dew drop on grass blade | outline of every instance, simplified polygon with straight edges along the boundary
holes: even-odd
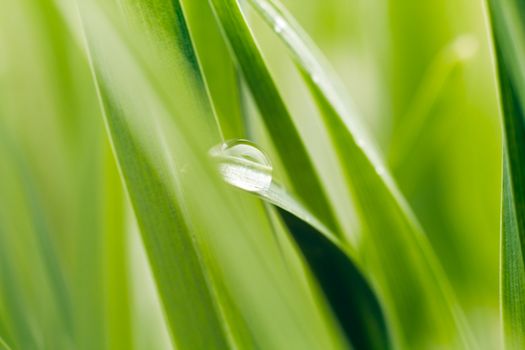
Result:
[[[218,170],[224,181],[237,188],[257,194],[266,201],[274,205],[312,271],[343,331],[354,346],[360,349],[388,349],[392,346],[381,306],[373,290],[355,262],[355,253],[314,216],[289,192],[281,185],[272,180],[270,161],[267,157],[254,143],[243,140],[235,140],[214,147],[209,152],[217,163]]]

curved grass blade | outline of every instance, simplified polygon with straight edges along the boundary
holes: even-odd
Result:
[[[391,345],[383,312],[374,292],[356,265],[356,253],[346,245],[313,215],[283,187],[270,179],[270,183],[266,187],[258,186],[253,188],[261,188],[254,193],[278,208],[278,212],[285,223],[323,291],[327,301],[351,344],[357,349],[389,349]],[[246,183],[253,184],[258,181],[266,185],[267,173],[265,168],[242,158],[229,157],[219,154],[212,153],[218,164],[219,171],[226,182],[237,188],[246,189]]]
[[[398,346],[427,346],[432,343],[447,344],[454,347],[472,346],[472,341],[446,279],[422,231],[371,144],[367,142],[362,130],[358,130],[356,117],[349,113],[337,94],[338,88],[332,84],[333,77],[325,71],[322,56],[288,13],[273,0],[249,0],[287,46],[317,103],[327,129],[330,135],[365,227],[367,243],[362,245],[360,253],[371,260],[366,272],[378,281]]]
[[[520,349],[525,347],[525,70],[523,66],[523,59],[525,55],[525,48],[522,41],[525,34],[525,28],[518,14],[523,14],[525,9],[523,2],[509,1],[489,1],[498,71],[504,135],[503,193],[502,214],[500,286],[501,292],[501,310],[505,349]]]
[[[355,349],[390,349],[391,345],[383,312],[374,292],[364,277],[347,255],[341,249],[312,226],[286,210],[280,209],[279,212],[309,265],[340,324],[347,337]]]
[[[332,230],[338,233],[336,220],[319,178],[305,147],[277,88],[258,48],[236,0],[209,0],[240,70],[244,77],[259,110],[266,127],[278,152],[287,173],[293,181],[294,190],[310,210]]]
[[[353,347],[357,349],[388,349],[392,346],[388,332],[382,308],[373,290],[356,265],[356,253],[346,246],[320,222],[289,193],[281,186],[272,181],[269,190],[259,193],[259,196],[276,206],[281,217],[285,223],[316,278],[332,310]]]

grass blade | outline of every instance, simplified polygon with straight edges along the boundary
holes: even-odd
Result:
[[[390,313],[390,326],[394,328],[397,340],[403,346],[425,346],[434,342],[445,343],[457,347],[462,347],[471,342],[461,314],[439,265],[419,226],[376,153],[364,134],[356,125],[358,121],[353,114],[347,112],[347,108],[338,96],[338,86],[331,83],[335,80],[324,68],[326,64],[319,52],[287,12],[274,1],[250,0],[252,4],[288,47],[318,105],[326,127],[330,134],[340,162],[366,228],[369,243],[362,246],[360,253],[376,261],[366,271],[380,284],[384,299],[389,301],[385,306]],[[414,328],[418,329],[418,334],[427,334],[423,337],[414,337]],[[387,269],[397,265],[396,272]],[[410,291],[403,286],[412,286]],[[414,302],[420,306],[414,308]]]
[[[141,202],[134,205],[148,254],[163,303],[168,322],[178,346],[217,348],[231,347],[248,348],[318,347],[328,349],[341,349],[345,343],[336,330],[329,327],[330,315],[325,314],[303,285],[296,284],[297,276],[291,276],[282,264],[274,264],[279,248],[267,226],[267,218],[252,210],[254,203],[244,205],[246,199],[228,189],[215,174],[208,158],[208,151],[215,134],[204,126],[212,116],[192,83],[194,76],[184,61],[172,56],[175,52],[168,50],[168,54],[152,42],[144,42],[143,31],[135,32],[136,27],[119,21],[120,12],[107,11],[91,2],[82,7],[93,60],[104,102],[109,105],[108,125],[119,160],[121,173],[126,183],[131,200]],[[195,253],[174,245],[181,240],[190,240]],[[183,290],[174,288],[186,278],[200,280],[199,285],[186,283]],[[199,259],[190,257],[188,262],[184,257],[189,253]],[[196,309],[210,314],[196,314]],[[188,237],[176,237],[185,233]],[[206,201],[201,200],[206,193]]]
[[[349,257],[347,253],[321,233],[313,226],[287,211],[281,209],[279,212],[312,270],[341,326],[354,348],[359,349],[390,349],[391,345],[383,312],[374,292],[355,264]]]
[[[336,232],[337,225],[327,197],[304,145],[294,125],[290,115],[278,91],[250,30],[241,12],[238,2],[234,0],[209,0],[224,33],[240,70],[241,70],[266,126],[278,151],[284,167],[287,173],[293,180],[294,190],[312,212],[330,228]]]
[[[500,95],[502,110],[504,137],[503,194],[502,215],[500,283],[501,295],[501,309],[505,349],[522,349],[525,345],[525,206],[525,70],[522,63],[525,53],[522,39],[525,34],[523,22],[519,20],[519,14],[525,10],[523,3],[514,1],[489,1],[489,6],[492,24],[498,68]]]
[[[52,232],[46,216],[40,195],[30,169],[24,158],[14,142],[7,133],[2,130],[1,135],[2,145],[7,151],[7,160],[22,183],[23,197],[27,205],[30,214],[34,238],[37,244],[38,253],[45,271],[46,277],[50,284],[52,291],[53,302],[62,324],[62,329],[70,342],[74,339],[74,321],[70,293],[61,264],[60,264],[55,243],[52,238]]]
[[[261,188],[254,193],[276,206],[280,215],[316,278],[341,327],[353,345],[361,349],[387,349],[391,346],[384,316],[380,305],[372,289],[356,265],[356,252],[343,243],[340,239],[327,228],[282,186],[272,180],[267,184],[267,169],[240,157],[226,156],[217,151],[212,154],[218,162],[218,169],[226,182],[237,188],[246,189],[245,184],[255,185],[258,178],[264,186],[256,186],[251,188]]]
[[[258,195],[278,207],[278,211],[300,249],[323,291],[326,298],[351,344],[358,349],[390,349],[391,344],[383,312],[375,293],[356,264],[356,252],[342,242],[311,214],[289,193],[273,181],[269,189]]]
[[[244,127],[241,112],[241,108],[236,67],[230,58],[227,47],[216,23],[210,7],[207,1],[179,1],[181,4],[193,44],[209,97],[213,107],[214,114],[218,122],[223,139],[232,139],[244,137]]]
[[[203,348],[218,349],[227,347],[228,343],[215,306],[195,245],[185,212],[181,205],[181,198],[174,199],[166,189],[155,168],[144,153],[141,146],[134,140],[127,123],[126,110],[119,101],[118,97],[113,94],[105,87],[112,73],[99,71],[104,65],[103,56],[93,42],[100,40],[96,33],[101,33],[101,26],[92,26],[91,20],[106,20],[98,8],[87,5],[82,7],[87,12],[86,25],[91,50],[94,54],[94,66],[105,111],[105,115],[113,146],[125,184],[135,212],[164,307],[168,323],[177,346],[183,348]],[[103,35],[112,34],[111,29],[107,27]]]

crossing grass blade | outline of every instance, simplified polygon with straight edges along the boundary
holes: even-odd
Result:
[[[259,196],[278,208],[278,212],[303,255],[339,322],[349,341],[357,349],[390,349],[392,345],[386,325],[385,315],[374,291],[357,265],[357,256],[354,250],[332,233],[297,200],[279,184],[272,182],[267,190],[258,193]]]
[[[458,305],[453,296],[447,281],[419,225],[390,177],[386,168],[363,132],[356,127],[358,120],[354,113],[350,114],[338,95],[337,79],[325,70],[325,61],[291,16],[276,1],[252,0],[250,2],[289,48],[290,53],[317,103],[325,125],[329,133],[352,195],[358,206],[358,211],[365,227],[364,244],[358,248],[360,256],[370,261],[366,271],[377,281],[390,316],[390,325],[400,346],[426,346],[434,342],[445,342],[454,347],[472,346],[471,340]],[[424,337],[414,337],[414,329],[419,329],[420,334],[428,334]],[[410,292],[404,288],[408,285],[412,286]],[[387,270],[395,265],[395,272]],[[421,305],[413,309],[414,303]]]
[[[245,80],[273,142],[276,147],[286,172],[293,179],[292,183],[295,191],[309,209],[334,232],[338,232],[336,220],[319,178],[311,160],[281,96],[277,89],[263,58],[262,57],[236,0],[211,0],[210,3],[226,38],[234,58]]]
[[[145,31],[136,32],[133,21],[122,24],[120,12],[109,5],[86,2],[81,7],[93,65],[106,113],[108,128],[126,187],[135,211],[171,332],[176,346],[188,348],[260,347],[271,348],[289,346],[303,348],[312,344],[321,348],[343,349],[345,342],[337,330],[331,328],[331,316],[311,294],[304,284],[293,283],[301,276],[293,275],[280,263],[271,263],[280,252],[264,216],[253,210],[255,203],[243,205],[244,199],[237,194],[226,191],[209,164],[208,149],[218,133],[207,127],[213,119],[191,67],[180,55],[170,49],[167,55],[155,42],[144,39],[150,29],[154,37],[165,30],[152,25]]]

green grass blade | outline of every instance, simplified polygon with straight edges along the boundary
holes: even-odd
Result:
[[[124,204],[122,186],[117,168],[109,144],[104,146],[104,166],[105,180],[103,184],[104,192],[104,237],[106,237],[104,244],[104,281],[106,285],[105,301],[105,313],[107,321],[107,333],[112,335],[106,338],[107,349],[133,349],[132,315],[131,298],[128,286],[130,273],[129,266],[127,259],[128,235],[123,221],[124,213]]]
[[[279,212],[290,231],[313,272],[342,328],[353,346],[357,349],[390,349],[392,345],[381,306],[372,288],[346,252],[329,240],[313,226],[287,211],[281,209]]]
[[[7,241],[4,237],[4,227],[0,227],[0,282],[2,286],[0,293],[3,303],[0,303],[0,318],[7,326],[11,342],[21,348],[37,348],[34,330],[29,323],[30,315],[21,298],[17,291],[20,286],[8,258],[10,256],[7,251],[4,251],[4,247],[7,247]]]
[[[0,133],[1,145],[7,152],[7,164],[10,164],[22,184],[23,196],[29,210],[32,225],[32,229],[36,243],[38,253],[51,288],[53,301],[62,324],[62,329],[71,342],[74,338],[75,326],[74,322],[71,297],[63,269],[58,257],[56,243],[53,239],[52,231],[47,219],[39,189],[37,187],[30,168],[24,157],[11,137],[3,129]]]
[[[525,48],[522,40],[525,34],[525,28],[519,15],[524,13],[525,7],[523,3],[518,1],[489,1],[489,5],[498,66],[500,95],[503,119],[504,141],[503,201],[502,210],[501,257],[500,283],[502,319],[505,349],[522,349],[525,345],[525,111],[525,70],[523,66],[523,59],[525,55]]]
[[[292,182],[295,191],[311,211],[330,228],[336,232],[337,224],[324,190],[315,170],[311,160],[281,96],[278,91],[250,30],[241,12],[238,2],[234,0],[210,0],[214,11],[237,63],[245,79],[267,129],[278,151],[284,167]]]
[[[406,161],[413,153],[418,141],[422,136],[422,132],[426,125],[433,124],[433,117],[432,110],[435,109],[440,99],[456,76],[458,71],[469,61],[476,52],[478,44],[476,38],[468,34],[464,34],[456,38],[449,43],[442,49],[438,53],[431,63],[421,82],[413,99],[400,121],[396,124],[388,154],[388,161],[394,173],[399,172],[399,169],[403,169]]]
[[[131,137],[124,121],[122,111],[103,89],[101,95],[104,100],[105,109],[114,147],[139,224],[157,283],[169,324],[177,345],[183,348],[202,348],[219,349],[227,346],[227,341],[223,333],[221,324],[215,310],[211,295],[191,236],[191,232],[182,209],[168,194],[154,170]]]
[[[434,342],[446,342],[449,346],[462,347],[471,342],[461,314],[439,265],[419,226],[379,158],[361,130],[356,129],[357,118],[347,112],[345,105],[338,96],[338,87],[333,85],[331,74],[324,69],[326,65],[315,47],[285,10],[273,1],[251,0],[252,4],[288,47],[318,105],[351,189],[366,230],[366,238],[370,241],[361,247],[360,253],[374,261],[367,271],[379,283],[391,321],[390,325],[395,331],[396,340],[405,346],[425,346]],[[427,334],[423,338],[414,336],[415,329],[417,334]],[[405,286],[411,286],[409,291]]]
[[[186,214],[181,206],[181,198],[174,199],[159,177],[157,169],[152,165],[139,144],[134,139],[130,131],[124,107],[120,104],[118,97],[108,90],[107,86],[112,73],[99,71],[104,65],[103,56],[94,42],[100,39],[99,33],[104,33],[99,25],[93,26],[91,20],[106,20],[102,17],[91,17],[95,10],[88,5],[82,7],[87,12],[86,26],[96,74],[105,112],[105,116],[116,157],[141,230],[142,236],[164,308],[167,320],[175,343],[182,348],[199,348],[219,349],[228,347],[228,343],[213,300],[195,245]],[[109,28],[103,28],[112,34]]]
[[[501,304],[502,320],[505,348],[510,349],[521,349],[525,344],[525,333],[523,329],[525,322],[525,266],[523,262],[523,253],[518,224],[517,214],[515,208],[515,194],[512,189],[508,159],[506,159],[505,163],[503,179],[503,195],[501,251]]]
[[[241,112],[241,102],[236,68],[230,57],[227,47],[217,25],[210,7],[206,0],[191,1],[179,0],[181,4],[193,44],[209,97],[213,107],[214,114],[219,124],[222,136],[226,140],[244,137],[244,127]]]
[[[275,263],[279,250],[265,217],[253,210],[255,202],[245,206],[246,199],[228,189],[215,174],[208,158],[210,142],[215,142],[214,133],[203,126],[213,119],[191,82],[194,76],[185,63],[169,53],[167,62],[160,47],[159,52],[143,42],[143,32],[136,33],[132,25],[122,23],[91,3],[86,3],[82,13],[87,22],[85,28],[89,36],[93,62],[103,94],[110,98],[113,114],[108,114],[110,128],[121,127],[120,141],[112,140],[121,164],[121,173],[128,184],[128,191],[133,202],[140,194],[142,202],[134,206],[141,225],[143,237],[155,275],[170,328],[174,328],[175,338],[184,337],[182,346],[194,348],[203,342],[216,341],[208,347],[271,348],[305,348],[311,346],[326,349],[342,349],[345,343],[338,333],[329,327],[330,316],[324,313],[302,284],[293,283],[299,278],[290,274],[282,263]],[[191,223],[191,239],[197,242],[200,267],[206,271],[206,286],[214,289],[201,296],[200,288],[186,284],[183,289],[167,289],[174,286],[182,265],[187,266],[186,253],[171,245],[183,232],[177,229],[181,223],[172,211],[175,205],[184,205],[185,218]],[[203,307],[211,316],[195,314],[196,303],[207,305],[214,303],[209,307]],[[141,192],[151,181],[159,193]],[[170,232],[148,231],[151,225],[161,229],[170,228]],[[213,332],[222,332],[226,340],[215,340]],[[184,303],[183,307],[174,309],[174,302]],[[208,318],[221,319],[212,325]],[[182,277],[197,278],[188,273]],[[122,148],[124,140],[130,148]],[[160,214],[165,219],[157,223]],[[203,276],[203,271],[192,271]],[[180,185],[184,194],[180,196]]]
[[[282,186],[272,180],[267,187],[255,193],[259,196],[277,207],[280,215],[316,278],[342,329],[355,347],[365,349],[387,349],[391,346],[384,316],[380,305],[372,289],[356,265],[356,253],[345,244],[313,215],[290,193]],[[242,189],[243,180],[253,184],[255,179],[265,179],[266,170],[242,159],[215,154],[221,173],[227,182]],[[237,182],[230,182],[234,177]],[[247,178],[244,174],[250,174]]]

